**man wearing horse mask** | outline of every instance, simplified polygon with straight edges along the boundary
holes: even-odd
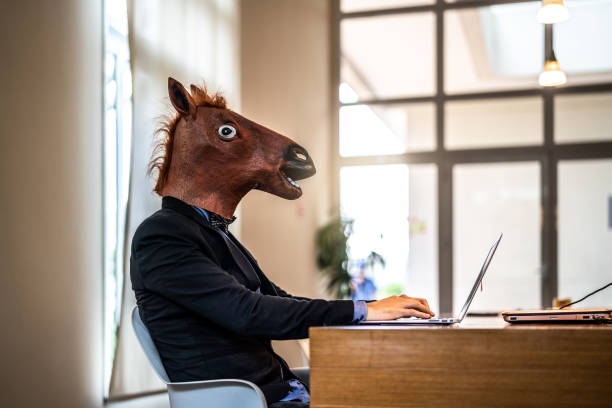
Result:
[[[133,236],[131,259],[131,278],[141,317],[151,334],[169,377],[173,382],[235,378],[251,381],[260,387],[271,407],[292,406],[308,406],[309,400],[307,378],[299,378],[291,372],[284,360],[273,351],[270,340],[305,339],[311,326],[356,324],[363,320],[383,320],[414,316],[426,319],[434,315],[425,299],[395,296],[368,303],[360,301],[312,299],[290,295],[268,279],[252,256],[228,230],[238,203],[253,188],[287,199],[298,199],[303,192],[297,181],[315,175],[315,166],[307,151],[290,139],[245,118],[227,108],[223,97],[192,85],[190,93],[176,80],[168,78],[169,98],[177,112],[161,129],[165,136],[156,152],[150,168],[157,171],[156,192],[163,197],[162,208],[144,221]]]

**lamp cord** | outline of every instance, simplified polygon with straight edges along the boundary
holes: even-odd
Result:
[[[612,282],[610,282],[602,287],[588,294],[582,298],[578,300],[565,305],[559,308],[559,310],[563,309],[570,306],[578,303],[586,299],[594,294],[603,290],[612,285]]]

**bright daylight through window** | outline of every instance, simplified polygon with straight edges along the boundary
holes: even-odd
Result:
[[[104,115],[105,132],[104,139],[104,302],[104,369],[105,395],[108,392],[116,343],[117,328],[119,323],[124,273],[124,261],[125,221],[129,184],[132,125],[132,81],[131,77],[126,4],[125,0],[105,0],[105,18]]]
[[[485,278],[485,296],[477,297],[471,312],[493,314],[504,308],[550,307],[555,296],[577,297],[607,283],[612,232],[609,216],[612,206],[611,168],[612,54],[607,52],[612,34],[612,0],[565,0],[567,20],[546,26],[538,21],[542,1],[398,0],[381,1],[337,0],[336,11],[334,78],[337,87],[336,204],[344,218],[352,221],[352,232],[348,241],[352,287],[369,288],[357,293],[380,297],[399,292],[426,297],[440,312],[457,313],[493,239],[504,231],[504,238],[492,267],[495,273]],[[542,80],[541,73],[549,69],[552,58],[567,81],[562,87]],[[612,303],[612,290],[595,295],[589,303],[603,305]],[[589,226],[597,245],[579,234],[581,220]],[[585,181],[597,172],[611,175],[600,183],[590,184]],[[380,255],[385,263],[365,263],[372,252]]]

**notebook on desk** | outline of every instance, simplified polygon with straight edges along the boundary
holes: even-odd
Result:
[[[568,323],[573,322],[593,322],[612,323],[612,309],[608,308],[602,308],[598,309],[581,309],[533,310],[511,311],[505,311],[501,313],[504,320],[510,323],[529,323],[538,322],[542,323],[559,321]]]
[[[402,318],[394,320],[380,320],[364,321],[359,324],[364,325],[446,325],[459,323],[464,319],[473,300],[492,259],[495,253],[503,234],[501,234],[493,244],[490,249],[473,286],[463,307],[458,317],[442,317],[429,319],[413,318]]]

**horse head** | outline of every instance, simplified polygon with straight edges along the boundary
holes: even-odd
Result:
[[[155,190],[158,194],[175,196],[190,204],[202,207],[229,218],[242,197],[252,189],[258,189],[286,199],[298,199],[303,193],[297,181],[314,175],[316,171],[312,160],[306,150],[289,138],[254,122],[228,109],[224,98],[217,94],[209,95],[206,89],[191,85],[191,94],[176,80],[168,78],[169,99],[178,113],[161,128],[166,136],[158,147],[158,155],[152,160],[151,169],[159,170]]]

